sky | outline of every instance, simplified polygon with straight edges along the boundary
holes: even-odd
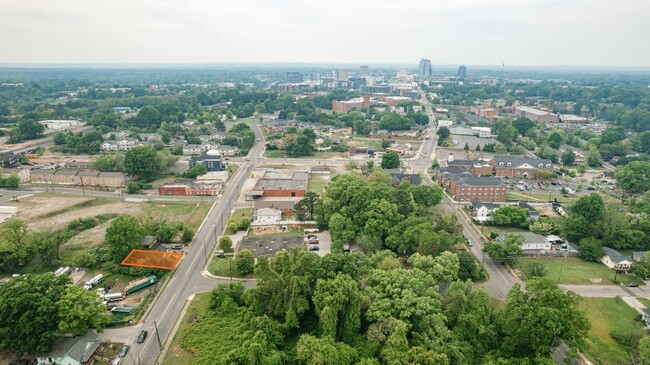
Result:
[[[543,66],[599,66],[650,67],[650,1],[646,0],[228,0],[0,0],[0,63],[90,64],[143,63],[170,64],[213,63],[321,63],[416,64],[421,57],[430,58],[434,64],[500,65]]]

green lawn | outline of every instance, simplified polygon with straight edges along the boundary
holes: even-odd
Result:
[[[153,189],[157,189],[162,185],[166,183],[168,183],[176,181],[177,179],[175,176],[171,175],[167,175],[158,178],[152,181],[151,184]]]
[[[187,202],[150,201],[142,203],[142,210],[145,216],[159,216],[170,217],[169,220],[174,221],[173,216],[190,216],[185,221],[189,227],[196,231],[212,206],[212,202],[208,201],[202,202],[187,201]],[[206,197],[206,199],[210,199],[210,197]]]
[[[308,191],[314,192],[320,195],[324,190],[330,181],[331,174],[310,174],[308,182]]]
[[[643,326],[641,322],[637,321],[638,313],[619,298],[583,298],[579,306],[587,315],[591,323],[591,328],[586,338],[587,346],[585,355],[596,364],[611,365],[617,365],[630,364],[630,349],[616,341],[611,335],[612,333],[624,335],[635,334],[641,336],[643,333]]]
[[[186,316],[181,319],[181,323],[171,343],[162,363],[164,365],[188,365],[192,364],[194,356],[191,352],[185,350],[181,347],[180,342],[182,335],[187,332],[192,325],[191,320],[193,316],[202,315],[207,309],[209,301],[210,293],[200,293],[195,295],[186,313]]]
[[[221,257],[214,256],[208,267],[208,271],[214,275],[225,277],[241,278],[246,277],[241,275],[234,267],[234,263],[231,263],[231,256]]]
[[[615,272],[609,269],[601,263],[587,262],[575,257],[538,259],[525,257],[520,260],[519,266],[523,268],[530,263],[539,263],[544,265],[547,271],[547,277],[561,284],[585,284],[608,285],[614,284]],[[645,284],[642,280],[633,275],[619,274],[615,276],[618,283],[632,283]]]
[[[253,214],[253,209],[251,208],[241,208],[234,210],[235,211],[231,214],[231,218],[239,219],[242,217],[252,218]]]
[[[319,152],[318,151],[308,156],[295,157],[297,158],[306,159],[325,159],[335,157],[346,157],[348,153],[336,152],[325,151]],[[265,158],[294,158],[287,155],[286,151],[282,150],[265,150]]]
[[[641,303],[647,307],[650,307],[650,299],[646,298],[642,298],[641,297],[637,298]]]
[[[549,202],[549,194],[543,193],[528,193],[508,192],[506,199],[509,201],[520,201],[529,202],[527,201],[536,202]],[[575,198],[567,197],[560,195],[550,194],[550,202],[557,198],[558,202],[563,203],[568,203],[576,199]]]

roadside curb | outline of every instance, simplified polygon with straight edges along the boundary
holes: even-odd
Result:
[[[257,279],[236,278],[225,277],[221,276],[217,276],[204,269],[201,273],[204,277],[217,280],[223,280],[237,282],[235,281],[242,282],[257,282]]]

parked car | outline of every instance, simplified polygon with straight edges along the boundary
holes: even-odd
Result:
[[[311,244],[318,244],[319,242],[319,240],[315,239],[312,239],[308,240],[308,243]]]
[[[467,239],[467,243],[469,247],[473,247],[473,243],[471,239]]]
[[[629,283],[624,286],[628,287],[633,288],[639,287],[639,285],[634,283]]]
[[[310,240],[314,240],[318,238],[316,235],[310,234],[308,236],[307,234],[307,239]]]
[[[591,190],[592,191],[597,189],[593,186],[589,186],[588,185],[587,190]]]
[[[148,334],[149,333],[145,330],[142,330],[139,334],[137,338],[137,343],[143,343],[145,340]]]
[[[129,350],[130,350],[130,346],[128,345],[124,345],[121,349],[118,355],[121,358],[125,357]]]
[[[307,249],[310,251],[319,251],[319,246],[313,245],[315,246],[311,246]]]

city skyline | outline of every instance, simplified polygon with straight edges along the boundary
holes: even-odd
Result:
[[[302,63],[413,64],[423,57],[431,59],[433,65],[496,65],[541,66],[650,67],[650,49],[641,46],[650,30],[645,14],[650,13],[650,3],[634,0],[613,3],[602,0],[543,1],[535,0],[523,3],[510,0],[499,0],[487,3],[476,0],[424,3],[411,0],[396,4],[387,0],[344,2],[337,0],[326,4],[287,0],[268,2],[253,0],[243,3],[230,3],[226,6],[202,0],[189,1],[89,2],[77,0],[44,3],[4,0],[0,21],[0,63],[67,64],[225,64],[234,63]],[[351,16],[340,17],[342,9]]]

